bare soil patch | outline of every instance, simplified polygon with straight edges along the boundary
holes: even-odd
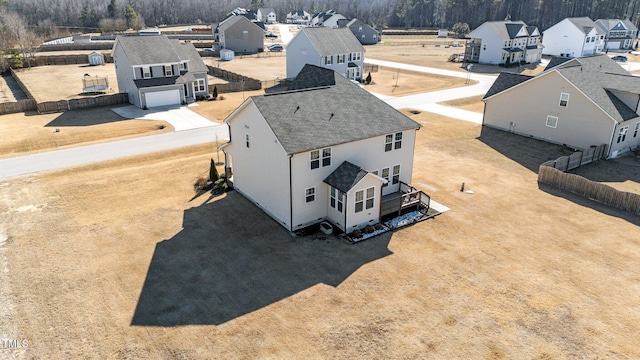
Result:
[[[63,113],[45,114],[38,114],[33,112],[10,114],[0,116],[0,131],[3,135],[0,141],[0,158],[20,155],[74,145],[94,143],[173,131],[173,127],[165,121],[139,120],[125,119],[113,112],[109,106],[89,109],[69,111]]]
[[[480,96],[458,99],[448,101],[439,103],[439,104],[458,108],[466,110],[480,113],[484,113],[484,104],[482,100],[483,96],[484,95],[480,95]]]
[[[0,183],[0,221],[8,236],[1,253],[9,271],[0,272],[2,295],[13,303],[8,338],[28,339],[29,348],[3,351],[24,358],[92,357],[95,353],[107,358],[356,358],[580,358],[591,357],[638,358],[640,352],[634,339],[640,331],[640,315],[637,311],[640,241],[637,236],[638,219],[567,194],[537,186],[535,165],[567,153],[568,149],[426,113],[411,116],[425,126],[418,133],[412,183],[452,210],[434,219],[354,245],[320,234],[294,238],[283,228],[236,192],[212,198],[208,193],[194,199],[193,182],[208,172],[211,144],[90,165],[59,172],[20,177]],[[462,181],[474,194],[459,192]]]

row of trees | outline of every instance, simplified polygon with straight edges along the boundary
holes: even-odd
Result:
[[[30,27],[42,30],[47,29],[52,25],[94,28],[109,27],[113,28],[141,26],[145,23],[150,26],[169,24],[202,22],[211,23],[221,21],[230,10],[236,7],[256,8],[261,7],[272,7],[281,19],[291,10],[302,9],[312,13],[332,9],[348,17],[357,17],[378,27],[450,27],[457,22],[467,23],[473,28],[488,20],[502,20],[506,18],[522,20],[529,24],[536,25],[543,30],[566,17],[588,16],[594,19],[603,18],[628,18],[637,24],[640,19],[640,0],[0,0],[0,6],[7,10],[21,15]]]

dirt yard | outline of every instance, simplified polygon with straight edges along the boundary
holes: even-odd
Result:
[[[462,122],[423,113],[411,116],[425,126],[418,132],[413,184],[452,210],[430,220],[353,245],[326,235],[295,237],[234,191],[222,196],[194,195],[193,182],[207,173],[212,152],[210,144],[0,182],[0,296],[3,338],[25,340],[28,348],[2,350],[5,358],[274,358],[489,358],[640,358],[636,338],[640,330],[639,218],[537,184],[535,170],[541,162],[567,154],[567,149]],[[462,182],[473,194],[459,192]]]

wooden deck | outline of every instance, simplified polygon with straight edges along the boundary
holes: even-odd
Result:
[[[422,212],[427,213],[429,209],[430,197],[425,193],[412,187],[413,186],[401,182],[399,191],[389,194],[383,196],[381,203],[381,216],[383,216],[394,213],[400,214],[402,210],[413,207]]]

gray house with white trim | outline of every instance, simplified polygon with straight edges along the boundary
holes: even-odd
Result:
[[[287,91],[248,98],[224,121],[229,125],[230,141],[221,147],[225,155],[227,177],[234,189],[252,201],[288,230],[293,231],[327,220],[342,231],[348,232],[379,222],[381,217],[401,208],[403,190],[410,189],[416,132],[422,126],[334,71],[308,64],[293,81]]]
[[[605,50],[628,50],[633,48],[635,39],[637,38],[638,29],[630,20],[626,19],[623,20],[619,19],[599,19],[595,22],[605,33],[605,44],[604,46]]]
[[[483,125],[550,142],[578,149],[585,149],[603,144],[607,145],[606,158],[615,158],[640,146],[640,78],[633,76],[604,54],[572,59],[562,58],[553,58],[545,71],[535,76],[529,76],[504,72],[500,74],[483,99],[485,106]]]
[[[356,18],[354,19],[343,19],[338,21],[338,27],[345,27],[350,29],[354,35],[362,45],[373,45],[378,43],[381,39],[380,32],[371,26],[360,20]]]
[[[129,102],[141,108],[184,104],[195,101],[197,96],[206,96],[208,92],[207,68],[193,45],[188,43],[181,43],[176,39],[170,39],[163,35],[153,35],[151,36],[117,36],[112,50],[119,91],[129,95]]]
[[[306,64],[312,64],[336,71],[349,79],[358,80],[362,78],[362,69],[364,61],[364,48],[348,28],[307,27],[300,30],[287,46],[286,62],[287,66],[287,78],[294,78]]]
[[[219,23],[218,27],[213,30],[214,37],[222,49],[228,49],[237,53],[250,54],[261,52],[264,50],[264,29],[253,22],[243,15],[233,15]]]

